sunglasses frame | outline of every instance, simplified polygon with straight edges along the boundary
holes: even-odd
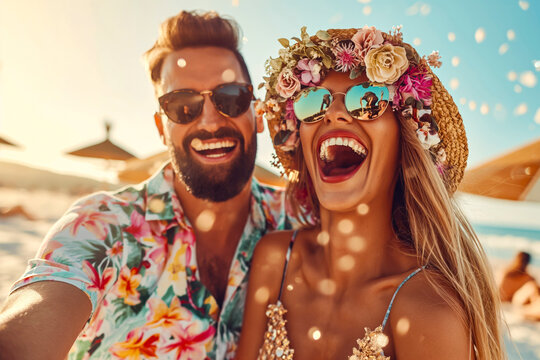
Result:
[[[210,90],[197,91],[192,89],[177,89],[167,93],[159,97],[158,101],[160,105],[160,111],[168,117],[172,121],[179,124],[189,124],[196,120],[202,112],[202,105],[200,111],[196,114],[193,117],[190,121],[180,121],[176,120],[167,113],[167,108],[170,101],[174,99],[174,95],[181,93],[185,93],[195,95],[199,95],[203,98],[201,104],[204,105],[205,98],[204,95],[208,95],[216,111],[223,116],[229,118],[235,118],[245,113],[249,108],[249,104],[245,110],[234,116],[227,114],[220,110],[214,99],[215,92],[221,88],[232,85],[237,85],[246,89],[250,92],[251,96],[250,103],[255,99],[253,92],[253,85],[248,83],[232,82],[220,84]]]
[[[327,107],[324,112],[325,113],[335,100],[334,95],[339,94],[344,95],[343,102],[345,107],[349,115],[356,120],[361,121],[371,121],[375,120],[384,114],[387,110],[388,106],[392,104],[392,100],[390,98],[390,91],[386,85],[374,85],[369,81],[353,85],[352,85],[344,92],[336,92],[332,93],[329,89],[321,86],[313,86],[302,89],[299,93],[294,96],[294,104],[301,95],[311,89],[323,89],[327,91],[331,97],[330,101]],[[374,87],[386,88],[389,94],[388,99],[388,103],[384,111],[377,116],[371,119],[362,119],[357,117],[353,115],[347,107],[345,103],[345,99],[349,91],[353,88],[359,86],[361,86],[365,88]],[[297,117],[298,121],[307,124],[311,124],[316,123],[323,120],[324,116],[318,120],[314,121],[305,121]],[[370,86],[363,86],[367,84]]]

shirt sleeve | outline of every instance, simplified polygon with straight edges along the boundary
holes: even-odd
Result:
[[[92,302],[92,314],[104,295],[112,286],[118,273],[118,266],[113,255],[115,244],[119,240],[112,235],[119,233],[119,226],[116,215],[111,211],[105,200],[106,196],[103,192],[81,200],[74,204],[58,222],[54,225],[45,237],[35,257],[29,261],[27,269],[20,279],[12,286],[11,292],[29,284],[41,281],[59,281],[73,285],[85,293]]]

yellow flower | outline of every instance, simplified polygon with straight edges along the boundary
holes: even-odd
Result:
[[[165,328],[175,325],[176,321],[185,320],[190,320],[192,315],[188,310],[182,307],[179,298],[175,297],[171,302],[170,306],[167,306],[163,300],[159,298],[153,298],[148,302],[150,310],[147,326],[154,327],[162,326]]]
[[[118,280],[116,288],[116,293],[119,297],[124,298],[124,303],[130,305],[136,305],[140,303],[140,293],[136,290],[140,283],[142,276],[138,273],[138,269],[134,268],[130,270],[127,266],[124,266],[121,271]]]
[[[406,54],[405,48],[398,46],[394,46],[390,44],[385,44],[385,45],[369,50],[365,57],[366,71],[367,76],[371,81],[379,83],[392,84],[397,81],[402,74],[408,69],[409,63]]]

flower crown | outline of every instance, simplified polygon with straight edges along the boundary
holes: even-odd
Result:
[[[265,81],[258,88],[265,87],[267,91],[265,101],[258,104],[257,111],[259,115],[265,114],[270,126],[274,125],[271,131],[274,145],[278,153],[295,153],[299,143],[299,123],[293,109],[295,95],[305,88],[319,85],[329,71],[348,72],[351,79],[355,79],[364,72],[371,83],[378,85],[384,84],[388,88],[393,110],[401,117],[413,120],[417,125],[416,134],[424,149],[429,150],[440,173],[444,174],[446,157],[444,148],[440,146],[439,129],[437,123],[431,114],[432,96],[431,92],[432,82],[430,67],[441,67],[439,52],[435,51],[427,57],[420,58],[412,46],[404,42],[400,27],[395,27],[387,34],[373,27],[366,26],[360,29],[318,31],[315,36],[309,36],[304,26],[301,30],[301,38],[293,37],[294,44],[283,38],[278,40],[283,47],[279,52],[279,57],[267,59]]]

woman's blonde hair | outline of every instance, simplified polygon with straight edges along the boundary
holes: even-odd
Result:
[[[433,162],[430,154],[423,149],[407,119],[400,119],[400,143],[401,158],[398,179],[394,195],[393,212],[394,229],[398,238],[416,254],[420,264],[427,264],[427,277],[432,287],[447,299],[456,312],[464,316],[464,320],[469,327],[477,359],[482,360],[493,360],[506,359],[501,333],[501,320],[500,301],[490,265],[479,241],[472,227],[459,208]],[[308,226],[314,225],[306,220],[308,210],[318,217],[319,204],[311,183],[303,158],[301,146],[298,147],[295,162],[298,166],[298,180],[290,183],[287,192],[287,202],[295,210],[299,220]],[[451,289],[457,296],[447,296],[446,289]]]

